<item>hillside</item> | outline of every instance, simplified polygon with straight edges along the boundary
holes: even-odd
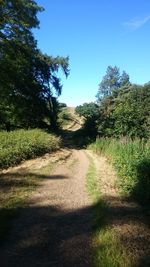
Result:
[[[65,107],[67,108],[63,108],[63,112],[64,110],[65,114],[68,114],[68,119],[66,124],[64,124],[62,128],[65,130],[75,131],[80,129],[82,126],[84,122],[84,119],[78,116],[80,115],[76,114],[75,109],[75,107]]]

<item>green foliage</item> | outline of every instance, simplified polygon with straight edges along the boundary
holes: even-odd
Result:
[[[94,119],[97,118],[97,117],[99,113],[98,110],[99,112],[99,108],[97,104],[93,102],[89,103],[85,103],[82,105],[76,107],[75,111],[78,115],[79,113],[79,116],[83,116],[85,119],[92,118]]]
[[[49,119],[51,127],[55,128],[57,115],[55,114],[57,101],[53,99],[55,98],[53,93],[54,91],[58,97],[61,93],[62,87],[58,74],[60,68],[66,76],[69,74],[68,65],[68,58],[58,57],[54,58],[44,54],[38,49],[36,40],[35,40],[31,30],[39,25],[39,22],[37,18],[37,12],[44,10],[37,5],[35,1],[31,0],[12,0],[10,1],[6,0],[1,2],[0,9],[0,14],[2,14],[0,20],[0,67],[1,71],[0,90],[0,120],[1,128],[5,129],[8,131],[15,127],[19,127],[32,128],[45,126],[43,122],[45,118]]]
[[[59,108],[66,108],[67,106],[67,104],[65,103],[59,103]]]
[[[124,139],[120,140],[106,139],[98,139],[94,145],[91,145],[91,148],[97,153],[101,153],[106,155],[112,162],[114,166],[118,176],[118,180],[117,184],[120,190],[121,194],[127,196],[131,196],[142,202],[148,202],[150,199],[150,176],[149,178],[150,170],[150,141],[145,142],[144,140],[140,140],[128,141]]]
[[[36,129],[34,130],[21,130],[9,132],[10,133],[4,132],[0,132],[0,168],[6,168],[17,164],[23,160],[33,158],[37,156],[39,156],[45,153],[51,152],[59,148],[60,143],[60,139],[51,134],[49,134],[40,130]]]
[[[114,91],[123,86],[130,83],[129,80],[129,76],[124,70],[121,76],[120,73],[120,71],[118,67],[114,66],[115,67],[109,66],[108,67],[106,71],[106,75],[103,78],[99,85],[99,87],[97,95],[97,101],[99,102],[105,97],[112,95]]]
[[[119,68],[115,67],[108,66],[106,74],[100,83],[98,92],[97,96],[97,100],[99,104],[99,115],[97,121],[98,136],[111,137],[121,137],[127,136],[133,139],[137,137],[142,138],[148,138],[150,135],[150,83],[146,84],[143,86],[131,84],[129,81],[129,76],[124,70],[121,76],[120,73]]]
[[[112,96],[104,98],[100,105],[100,110],[98,124],[98,131],[100,136],[114,137],[127,136],[133,138],[138,137],[143,138],[147,138],[150,133],[150,86],[149,84],[144,86],[131,85],[127,85],[121,88],[114,92]]]

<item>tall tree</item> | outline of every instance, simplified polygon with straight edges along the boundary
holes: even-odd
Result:
[[[51,124],[54,124],[54,118],[52,121],[52,112],[54,116],[54,102],[53,89],[56,91],[57,95],[60,95],[62,87],[58,73],[59,68],[62,68],[63,72],[67,76],[69,72],[68,67],[68,58],[58,57],[54,58],[42,54],[40,50],[37,48],[37,44],[32,33],[31,29],[39,26],[39,22],[37,18],[37,12],[44,10],[37,5],[35,1],[31,0],[0,0],[0,15],[0,67],[1,71],[0,76],[0,122],[9,130],[11,124],[23,127],[36,127],[41,125],[45,116],[49,117],[51,121]]]
[[[127,136],[133,138],[137,137],[144,138],[150,136],[150,85],[141,86],[135,85],[129,85],[121,88],[118,92],[117,97],[115,94],[115,97],[111,96],[103,99],[100,106],[100,111],[98,125],[98,129],[99,135],[104,136],[110,136],[114,137]]]
[[[128,83],[129,83],[129,76],[124,70],[121,76],[120,73],[120,71],[118,67],[117,66],[111,67],[113,66],[108,66],[107,71],[106,69],[106,74],[103,78],[99,85],[97,96],[98,103],[99,102],[105,97],[110,96],[119,88],[123,86]]]

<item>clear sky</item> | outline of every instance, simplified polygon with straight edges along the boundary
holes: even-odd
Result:
[[[35,37],[38,41],[38,45],[41,50],[49,55],[55,56],[59,55],[64,57],[69,56],[70,60],[70,74],[67,80],[62,79],[63,85],[63,89],[62,96],[58,99],[70,106],[75,106],[87,102],[95,101],[95,96],[98,90],[98,85],[105,73],[108,65],[120,67],[120,71],[125,70],[130,76],[131,82],[136,83],[143,84],[150,81],[150,0],[37,0],[36,2],[46,10],[38,15],[40,22],[40,29],[34,31]]]

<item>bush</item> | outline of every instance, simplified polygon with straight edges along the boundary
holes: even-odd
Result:
[[[49,134],[41,130],[37,129],[33,130],[20,130],[9,132],[10,133],[4,132],[0,132],[0,168],[6,168],[17,164],[24,160],[36,157],[41,155],[45,153],[51,152],[59,148],[60,143],[60,139],[57,137],[51,134]]]
[[[98,139],[95,144],[90,146],[94,151],[100,154],[105,154],[105,156],[111,160],[114,166],[118,176],[117,184],[119,188],[122,195],[127,196],[131,196],[142,202],[148,202],[150,199],[150,141],[146,142],[143,140],[138,140],[138,139],[134,141],[128,140]]]

